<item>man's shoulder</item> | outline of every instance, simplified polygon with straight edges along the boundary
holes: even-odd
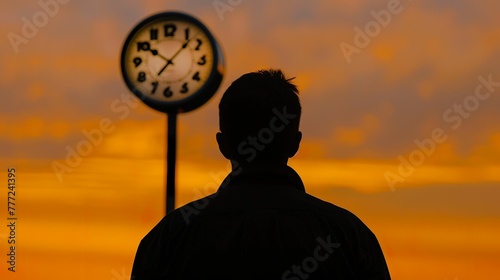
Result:
[[[332,222],[346,226],[364,226],[364,223],[354,214],[350,211],[334,204],[304,192],[293,190],[290,194],[276,202],[274,207],[263,206],[263,208],[246,207],[237,202],[228,205],[221,202],[225,199],[218,193],[212,194],[186,204],[176,209],[163,218],[159,226],[168,222],[168,227],[181,228],[188,226],[201,217],[211,217],[221,215],[230,215],[244,212],[259,211],[269,211],[285,213],[292,215],[300,212]]]
[[[348,210],[344,208],[327,201],[321,199],[317,197],[310,194],[304,193],[303,196],[304,202],[303,200],[305,210],[313,212],[317,215],[321,216],[329,220],[337,222],[351,223],[356,224],[364,224],[355,214]]]

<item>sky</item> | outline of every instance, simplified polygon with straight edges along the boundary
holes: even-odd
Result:
[[[495,279],[500,271],[496,264],[500,258],[500,205],[500,130],[495,120],[500,116],[500,25],[498,1],[437,0],[263,1],[234,0],[122,1],[39,0],[35,1],[5,1],[0,4],[0,84],[3,91],[0,103],[0,177],[3,183],[8,179],[8,168],[16,168],[18,225],[17,272],[9,272],[5,260],[0,266],[0,275],[9,279],[128,279],[138,241],[163,217],[164,201],[166,115],[151,109],[131,95],[121,77],[119,59],[124,40],[135,24],[151,14],[172,10],[186,12],[203,21],[221,44],[226,64],[224,80],[216,95],[200,109],[178,116],[178,206],[211,193],[230,169],[219,152],[215,140],[218,129],[218,101],[231,82],[243,74],[265,68],[280,68],[298,84],[303,111],[300,128],[304,135],[300,151],[289,163],[302,176],[307,192],[354,212],[375,232],[384,251],[393,279]],[[94,132],[102,135],[85,154],[75,152]],[[9,234],[4,226],[0,231],[0,254],[7,255]],[[110,119],[113,129],[107,132],[99,131],[102,119]],[[7,207],[8,194],[5,186],[0,194],[2,209]],[[7,223],[7,212],[1,210],[0,218]]]

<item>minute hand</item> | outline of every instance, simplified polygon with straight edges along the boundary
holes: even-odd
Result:
[[[167,60],[167,64],[159,71],[158,76],[168,67],[168,65],[172,64],[173,66],[173,60],[182,50],[186,48],[189,43],[199,32],[198,32],[195,34],[190,38],[185,41],[182,46],[170,59],[165,59]]]
[[[190,38],[185,41],[180,49],[168,60],[171,63],[169,64],[173,64],[172,60],[184,49],[185,49],[191,40],[195,37],[196,37],[199,32],[198,32],[195,34]]]

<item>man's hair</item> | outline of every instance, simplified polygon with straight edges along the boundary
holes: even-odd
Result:
[[[292,82],[293,78],[286,78],[282,70],[269,69],[245,74],[233,82],[223,95],[219,105],[219,121],[220,131],[226,135],[233,159],[248,162],[255,160],[275,161],[286,158],[292,139],[298,133],[301,111],[301,107],[297,87]]]

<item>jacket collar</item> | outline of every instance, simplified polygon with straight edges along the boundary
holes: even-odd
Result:
[[[244,184],[270,184],[291,185],[296,189],[305,192],[305,187],[300,177],[294,169],[286,165],[267,164],[263,163],[264,164],[258,164],[247,166],[239,166],[232,171],[223,181],[218,191],[219,191],[227,187],[231,188],[231,187]]]

